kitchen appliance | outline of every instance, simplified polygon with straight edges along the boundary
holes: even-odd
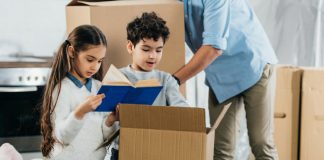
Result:
[[[0,58],[0,144],[5,143],[10,143],[20,152],[34,152],[40,151],[41,136],[40,133],[40,106],[45,86],[50,70],[50,61],[43,59],[25,60],[22,58],[8,61],[8,58]]]

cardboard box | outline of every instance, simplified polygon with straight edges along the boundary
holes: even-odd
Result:
[[[225,107],[211,129],[207,129],[205,126],[205,112],[203,108],[192,108],[176,107],[156,106],[130,105],[120,105],[120,133],[119,156],[119,160],[202,160],[213,160],[214,132],[227,110],[229,105]]]
[[[324,156],[323,148],[324,144],[324,69],[305,68],[303,73],[302,92],[302,104],[301,111],[302,109],[301,120],[301,137],[300,156],[300,160],[322,160]]]
[[[275,141],[279,156],[279,159],[286,160],[297,160],[298,158],[299,127],[300,101],[301,80],[302,74],[302,69],[294,67],[283,66],[276,69],[277,74],[276,75],[275,113],[275,131],[274,135]]]
[[[169,39],[166,43],[163,52],[163,56],[158,69],[171,73],[173,73],[185,64],[185,49],[184,45],[185,41],[184,30],[184,12],[183,3],[178,1],[172,0],[128,0],[126,1],[115,1],[93,2],[81,2],[73,1],[66,7],[67,31],[69,33],[76,27],[83,24],[90,24],[98,27],[103,31],[107,38],[108,44],[107,55],[104,66],[104,70],[105,72],[112,63],[118,68],[123,67],[131,63],[131,58],[126,49],[127,38],[126,29],[127,24],[136,17],[140,16],[144,12],[149,12],[154,11],[167,22],[167,25],[170,30],[170,35]]]

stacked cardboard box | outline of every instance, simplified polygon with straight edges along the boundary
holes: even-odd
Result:
[[[314,68],[309,68],[279,67],[277,70],[277,84],[276,89],[275,112],[275,140],[279,154],[280,159],[289,159],[293,160],[297,159],[304,160],[320,160],[324,158],[324,153],[321,149],[324,144],[324,87],[323,83],[324,77],[324,69]]]
[[[324,145],[324,82],[324,69],[305,68],[303,73],[302,90],[301,123],[300,156],[300,160],[322,160],[324,157],[323,147]]]
[[[300,93],[301,87],[302,69],[294,67],[283,66],[285,67],[278,67],[276,71],[277,72],[276,77],[275,107],[275,133],[274,135],[277,148],[278,149],[279,159],[286,160],[297,160],[298,158],[299,123],[300,105]]]

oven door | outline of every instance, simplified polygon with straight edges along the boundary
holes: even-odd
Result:
[[[11,87],[0,86],[0,144],[7,142],[11,144],[20,152],[40,151],[41,136],[40,135],[40,106],[43,93],[44,86],[30,86],[26,87],[18,86],[9,86]]]

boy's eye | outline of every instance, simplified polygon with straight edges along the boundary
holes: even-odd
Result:
[[[160,53],[162,52],[162,50],[158,50],[155,52]]]
[[[104,60],[99,60],[98,63],[102,63],[103,61]]]
[[[148,52],[150,50],[148,49],[141,49],[145,52]]]

